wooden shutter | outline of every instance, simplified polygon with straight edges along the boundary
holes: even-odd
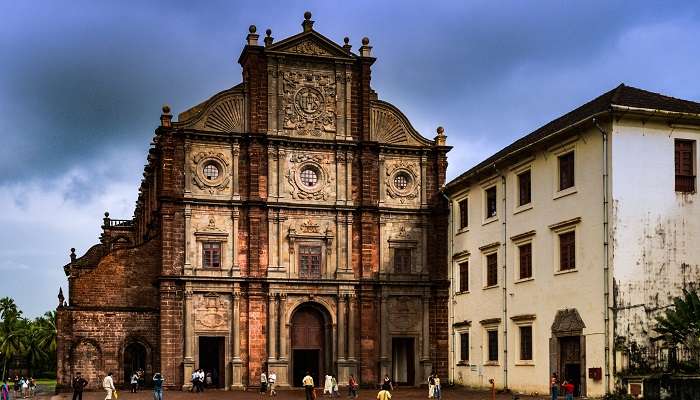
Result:
[[[575,174],[574,165],[574,153],[570,152],[559,157],[559,190],[563,190],[574,186],[575,184],[574,178]]]
[[[469,291],[469,264],[468,262],[464,262],[459,264],[460,271],[459,290],[460,292],[464,292]]]
[[[498,361],[498,331],[494,330],[490,330],[488,333],[488,361]]]
[[[520,360],[532,360],[532,326],[522,326],[519,328],[520,334]]]
[[[531,172],[528,170],[518,175],[519,202],[518,205],[522,206],[531,203]]]
[[[395,248],[394,251],[394,273],[411,273],[411,249],[405,248]]]
[[[560,270],[567,270],[575,268],[575,231],[559,234],[560,248]]]
[[[487,286],[494,286],[498,284],[498,260],[497,253],[495,253],[487,256]]]
[[[518,247],[519,251],[519,279],[526,279],[532,277],[532,247],[531,243],[527,243],[522,245]]]
[[[468,226],[468,199],[464,199],[459,202],[460,224],[460,229]]]
[[[321,274],[321,246],[299,246],[299,260],[300,270],[299,268],[300,277],[305,278],[319,278]]]
[[[466,362],[470,361],[469,360],[469,334],[465,332],[460,334],[460,360]]]
[[[684,140],[675,140],[675,190],[681,192],[695,192],[695,183],[694,162],[695,158],[694,151],[694,141]]]

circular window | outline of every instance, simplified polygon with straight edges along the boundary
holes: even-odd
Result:
[[[219,175],[219,169],[216,165],[212,163],[209,163],[204,166],[203,171],[204,176],[209,180],[215,180]]]
[[[402,190],[406,189],[408,186],[410,181],[410,177],[404,172],[399,172],[394,178],[394,185],[395,185],[397,189]]]
[[[318,181],[318,171],[312,167],[308,166],[301,170],[300,179],[303,184],[308,187],[312,187],[316,185]]]

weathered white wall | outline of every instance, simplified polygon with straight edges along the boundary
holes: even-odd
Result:
[[[675,189],[674,139],[700,139],[700,126],[696,129],[628,119],[622,119],[614,124],[612,139],[612,215],[611,224],[614,253],[613,257],[614,277],[617,288],[616,336],[645,345],[650,337],[657,336],[652,329],[655,316],[665,307],[672,303],[672,298],[681,294],[684,287],[697,287],[700,276],[700,205],[697,193],[691,194],[677,193]]]
[[[604,368],[604,346],[603,203],[602,167],[603,163],[602,136],[597,130],[587,130],[576,139],[537,152],[533,157],[494,173],[493,180],[498,186],[498,219],[485,223],[483,190],[492,180],[472,184],[452,198],[453,245],[451,255],[459,255],[452,263],[453,293],[459,286],[459,261],[468,260],[470,267],[470,292],[454,294],[451,306],[451,324],[470,320],[470,365],[459,365],[459,337],[452,336],[450,358],[452,378],[455,383],[471,386],[488,386],[488,379],[494,378],[498,388],[504,385],[504,329],[508,329],[508,387],[517,391],[547,393],[550,370],[550,341],[552,323],[558,310],[576,308],[585,323],[586,351],[585,370],[594,367]],[[549,225],[581,217],[576,227],[576,271],[559,273],[556,259],[558,238]],[[516,245],[510,237],[533,230],[533,279],[516,282]],[[575,150],[576,189],[557,193],[557,156],[562,147]],[[533,362],[519,363],[518,326],[510,317],[533,314]],[[479,321],[499,317],[500,360],[497,366],[486,366],[485,330]],[[485,258],[479,247],[499,241],[499,287],[483,289]],[[531,167],[532,191],[532,207],[516,207],[516,173]],[[459,231],[458,202],[465,197],[469,197],[469,228]],[[604,394],[604,380],[587,380],[587,395],[592,396]],[[504,283],[506,288],[507,315],[504,315]],[[506,177],[506,189],[501,181],[501,175]],[[506,193],[505,211],[502,195]]]

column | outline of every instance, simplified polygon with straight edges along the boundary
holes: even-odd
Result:
[[[185,355],[183,363],[184,368],[183,369],[183,390],[187,390],[192,387],[190,378],[193,371],[194,365],[193,351],[194,337],[193,326],[192,322],[193,314],[192,298],[193,294],[191,288],[185,288],[185,301],[183,321],[185,325],[183,342]]]
[[[184,258],[184,275],[192,275],[192,268],[189,249],[190,243],[190,233],[192,232],[191,225],[191,218],[192,214],[191,211],[191,207],[188,203],[185,206],[185,242],[184,249],[185,247]]]
[[[348,328],[348,347],[347,358],[351,360],[355,360],[355,348],[356,310],[356,295],[350,293],[349,297]]]
[[[270,275],[270,271],[276,270],[279,263],[278,258],[277,260],[276,241],[280,239],[276,235],[275,213],[276,214],[275,210],[268,209],[268,272],[268,276]]]
[[[337,317],[338,323],[338,360],[344,360],[345,358],[346,327],[345,329],[346,308],[346,299],[345,294],[341,294],[338,299],[338,313]]]
[[[232,234],[232,269],[237,272],[240,269],[238,263],[238,239],[239,217],[239,211],[236,207],[232,212],[233,225]]]
[[[422,349],[421,360],[428,360],[430,357],[430,342],[429,319],[429,308],[430,296],[424,295],[422,299],[423,306],[422,335]]]
[[[387,303],[388,301],[388,297],[383,293],[381,294],[380,313],[380,359],[386,362],[389,358],[388,345],[388,339],[389,335],[388,328],[388,320],[389,312]]]
[[[353,153],[349,151],[346,157],[346,175],[345,173],[346,181],[345,187],[346,191],[346,204],[352,204],[352,162],[354,157]]]
[[[234,361],[240,361],[240,301],[241,293],[238,291],[234,291],[233,296],[233,311],[232,313],[233,317],[231,322],[232,324],[232,329],[233,345],[232,343],[233,350],[232,352]]]
[[[427,157],[426,153],[422,153],[420,162],[421,170],[421,207],[424,208],[428,207],[427,200],[428,202],[427,195],[427,186],[426,182],[428,181],[427,174]]]
[[[281,148],[278,151],[277,174],[277,184],[278,190],[277,194],[279,199],[285,198],[284,183],[284,169],[286,161],[286,151]]]
[[[385,160],[384,156],[380,154],[379,157],[379,203],[380,205],[384,203],[385,197]],[[421,185],[425,187],[425,184]]]
[[[348,211],[346,222],[346,231],[347,229],[345,240],[346,238],[346,266],[347,270],[352,271],[353,268],[352,265],[353,240],[352,231],[353,215]]]
[[[268,201],[277,201],[278,197],[278,188],[276,184],[277,165],[277,153],[275,147],[268,147]]]
[[[274,293],[270,293],[268,296],[268,361],[272,361],[276,359],[276,322],[277,322],[275,306],[275,297],[276,297]]]
[[[287,324],[285,318],[286,303],[287,295],[282,293],[279,300],[279,326],[280,334],[279,357],[281,360],[285,360],[288,358],[287,353],[287,345],[288,347],[287,339],[288,331]]]
[[[232,164],[233,186],[233,190],[232,199],[236,200],[240,200],[239,187],[239,162],[240,146],[238,143],[234,143],[232,147],[233,160]]]

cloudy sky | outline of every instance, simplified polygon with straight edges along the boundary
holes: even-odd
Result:
[[[116,218],[131,217],[146,154],[163,103],[169,103],[177,113],[242,80],[237,60],[250,24],[256,24],[260,33],[271,27],[276,41],[299,32],[304,10],[312,10],[316,30],[339,42],[348,35],[355,50],[367,35],[377,58],[371,82],[381,97],[402,109],[420,132],[432,139],[436,126],[443,125],[453,150],[448,157],[450,179],[513,140],[621,83],[700,102],[700,6],[697,2],[551,1],[376,1],[188,1],[176,2],[112,1],[0,1],[0,183],[0,296],[11,295],[30,317],[55,307],[58,288],[67,284],[61,267],[68,262],[69,248],[76,247],[79,255],[98,240],[102,213],[107,210]]]

